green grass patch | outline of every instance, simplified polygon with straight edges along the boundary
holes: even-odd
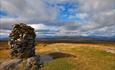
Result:
[[[82,64],[80,65],[84,65],[84,68],[79,69],[82,70],[104,70],[102,69],[107,70],[114,70],[115,68],[115,54],[110,53],[102,50],[97,49],[93,47],[81,47],[79,48],[75,48],[71,49],[71,53],[72,52],[76,53],[77,58],[78,56],[78,61]]]
[[[45,63],[43,68],[40,69],[43,70],[47,70],[45,69],[50,70],[74,70],[72,69],[78,70],[76,68],[78,67],[75,67],[79,64],[75,63],[76,61],[71,58],[57,58],[59,59],[55,59],[51,61]]]

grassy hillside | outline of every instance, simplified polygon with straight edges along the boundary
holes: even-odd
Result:
[[[45,44],[47,45],[42,44],[38,44],[37,46],[41,46],[42,47],[37,47],[38,50],[35,51],[40,52],[40,54],[49,54],[54,53],[56,54],[52,56],[56,57],[57,57],[57,58],[51,61],[45,63],[44,67],[40,70],[114,70],[115,68],[115,54],[110,52],[106,52],[108,51],[104,50],[109,48],[113,49],[115,52],[115,44],[111,45],[107,44],[108,45],[104,44],[79,44],[75,43],[77,44],[73,43],[75,44],[71,43],[56,43],[52,44]],[[59,55],[59,53],[64,53],[66,54]],[[68,56],[66,57],[63,55],[68,55],[67,54],[72,56]],[[74,56],[76,57],[71,57]]]
[[[52,57],[53,59],[46,61],[45,60],[43,67],[39,70],[114,70],[115,68],[115,45],[114,43],[110,43],[106,44],[108,43],[98,44],[89,44],[73,43],[38,43],[36,46],[36,53],[42,55],[40,56],[45,55],[47,55]],[[9,57],[9,53],[8,49],[4,48],[7,47],[6,44],[7,43],[1,44],[0,43],[0,47],[2,47],[2,49],[0,51],[0,59],[7,59]]]

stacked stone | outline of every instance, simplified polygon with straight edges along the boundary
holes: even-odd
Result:
[[[13,28],[9,36],[9,44],[11,52],[10,55],[11,53],[11,57],[16,58],[27,58],[35,56],[35,41],[36,35],[33,28],[32,27],[25,25],[27,24],[19,23],[21,24],[17,24],[13,25]]]

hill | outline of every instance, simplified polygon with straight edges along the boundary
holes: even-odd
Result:
[[[91,43],[93,44],[89,43],[57,43],[59,42],[55,43],[49,43],[39,42],[38,44],[37,42],[36,48],[36,52],[38,55],[39,53],[41,57],[41,61],[45,63],[44,64],[42,68],[39,70],[114,70],[115,68],[115,45],[114,41],[113,43]],[[8,43],[6,42],[2,43],[1,45],[0,43],[0,47],[3,49],[0,49],[0,64],[4,62],[4,61],[8,61],[9,56],[9,52],[8,48],[4,48],[9,46],[5,45]],[[25,60],[25,62],[20,64],[22,65],[18,67],[18,70],[24,70],[22,69],[26,66],[24,66],[26,62]]]

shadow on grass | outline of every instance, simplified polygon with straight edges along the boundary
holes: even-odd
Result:
[[[76,56],[72,54],[60,52],[55,52],[51,53],[42,55],[40,55],[40,61],[43,63],[47,61],[50,61],[56,59],[61,58],[74,57],[75,59]]]
[[[70,57],[76,57],[76,56],[68,53],[58,52],[54,52],[52,53],[47,54],[51,56],[52,56],[53,59],[61,58]]]

